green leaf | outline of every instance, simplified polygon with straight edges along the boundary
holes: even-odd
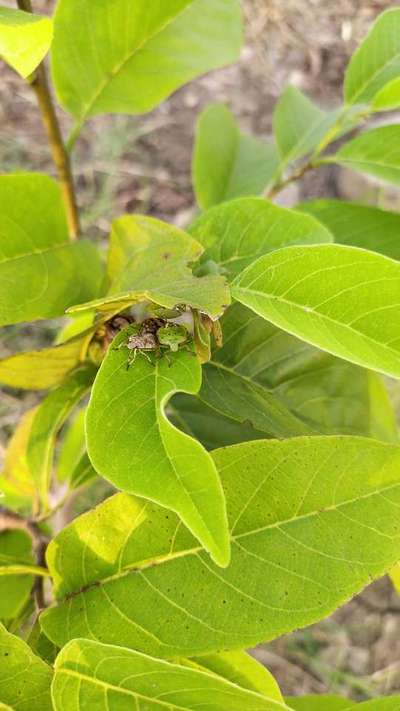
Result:
[[[316,437],[274,441],[254,441],[212,452],[225,489],[232,536],[232,563],[223,570],[212,564],[172,513],[161,528],[163,510],[120,495],[74,521],[53,540],[48,549],[48,566],[56,581],[58,595],[68,597],[40,615],[45,634],[60,646],[78,635],[130,647],[162,657],[190,656],[225,650],[250,647],[323,618],[400,559],[398,508],[400,504],[400,447],[361,438],[341,437]]]
[[[144,0],[136,0],[133,6],[131,0],[103,0],[99,4],[88,1],[78,5],[74,0],[60,0],[56,9],[52,53],[53,78],[60,103],[82,123],[89,117],[108,112],[140,114],[151,110],[178,88],[193,78],[210,70],[235,61],[238,57],[241,45],[241,20],[240,5],[237,0],[169,0],[165,2],[149,3]]]
[[[192,168],[194,185],[197,202],[202,209],[207,209],[217,204],[236,197],[261,194],[273,178],[278,167],[279,161],[276,146],[242,133],[234,117],[227,107],[222,104],[213,104],[205,109],[198,119]]]
[[[61,315],[71,305],[97,296],[102,280],[102,269],[97,250],[90,242],[83,240],[73,244],[69,240],[59,187],[53,180],[44,175],[27,173],[14,175],[0,176],[0,203],[2,207],[0,218],[0,326],[35,319],[51,318]]]
[[[400,702],[400,696],[393,696],[389,697],[381,698],[376,698],[366,702],[358,704],[351,704],[349,708],[353,710],[360,711],[398,711]]]
[[[275,107],[273,117],[273,128],[281,159],[281,165],[284,166],[293,161],[300,159],[316,148],[332,126],[337,122],[339,115],[339,110],[327,113],[318,108],[313,102],[294,86],[288,86],[282,94]]]
[[[356,171],[374,176],[379,179],[398,185],[400,184],[400,152],[398,147],[400,140],[400,125],[380,126],[363,133],[344,145],[334,156],[329,157],[329,161],[337,163]]]
[[[8,633],[2,625],[0,625],[0,701],[20,711],[51,711],[52,707],[50,695],[50,688],[52,677],[51,668],[38,657],[34,655],[29,647],[23,640]]]
[[[313,216],[329,229],[337,243],[346,244],[362,248],[383,254],[393,259],[400,260],[400,217],[399,213],[389,211],[365,205],[337,200],[322,199],[303,203],[296,205],[296,209]]]
[[[241,687],[260,694],[283,704],[283,699],[280,690],[276,681],[272,675],[266,668],[247,653],[242,650],[236,650],[197,657],[187,660],[181,660],[180,662],[201,670],[210,671],[231,682]]]
[[[81,409],[71,423],[66,433],[60,448],[60,452],[57,464],[57,476],[60,481],[67,481],[72,490],[87,483],[98,475],[97,474],[90,461],[86,452],[86,446],[84,426],[86,413],[85,409]]]
[[[400,266],[397,262],[381,255],[353,247],[341,245],[323,245],[285,248],[259,259],[242,273],[233,284],[232,293],[235,298],[277,326],[320,348],[349,361],[400,378],[400,339],[399,326],[400,282]]]
[[[5,457],[4,466],[0,474],[0,490],[3,494],[1,503],[8,508],[26,513],[31,513],[37,507],[37,491],[27,461],[26,451],[34,418],[35,418],[37,407],[26,412],[18,424],[9,442]]]
[[[52,19],[19,10],[0,6],[0,57],[20,74],[23,78],[27,78],[35,70],[49,50],[53,34],[53,28]]]
[[[388,395],[378,375],[321,351],[277,328],[237,302],[228,310],[221,320],[225,341],[224,348],[214,348],[211,361],[203,367],[203,383],[197,399],[201,401],[197,409],[198,417],[213,418],[213,411],[246,429],[236,442],[263,436],[281,438],[304,434],[338,434],[363,435],[394,442],[398,439],[395,415]],[[172,403],[186,422],[189,411],[189,425],[194,423],[190,413],[192,397],[180,395]],[[211,420],[214,443],[233,444],[236,440],[224,441],[224,431],[218,430],[218,423]],[[202,423],[195,423],[195,432],[202,439]],[[249,425],[255,429],[249,432]],[[201,405],[207,408],[202,412]]]
[[[212,208],[199,217],[190,227],[190,234],[203,245],[205,251],[201,257],[201,264],[215,262],[222,270],[230,281],[256,259],[265,254],[282,247],[295,244],[324,243],[334,241],[328,230],[313,218],[302,214],[296,211],[278,206],[261,198],[239,198],[228,203]]]
[[[77,708],[94,708],[105,711],[112,708],[126,709],[131,708],[173,709],[187,711],[202,708],[212,711],[281,711],[288,708],[285,704],[241,688],[214,675],[181,666],[143,655],[135,651],[78,638],[66,646],[57,657],[52,692],[55,711],[73,711]]]
[[[352,57],[346,71],[344,86],[344,96],[347,104],[355,104],[370,103],[379,91],[394,79],[400,77],[400,8],[393,8],[381,14],[372,27],[369,33]]]
[[[42,505],[47,507],[47,495],[51,478],[56,438],[59,431],[72,409],[88,390],[94,378],[95,368],[88,364],[74,371],[58,388],[50,392],[38,407],[33,420],[27,446],[27,460],[33,478],[36,483]]]
[[[47,389],[58,385],[65,379],[66,375],[78,365],[82,359],[87,343],[87,336],[78,336],[62,344],[39,350],[19,353],[4,359],[0,359],[0,382],[11,387],[33,390]]]
[[[19,617],[28,602],[34,579],[32,574],[27,574],[27,570],[22,568],[34,565],[34,559],[32,551],[32,538],[25,530],[5,529],[0,531],[0,620],[6,623]]]
[[[125,216],[113,222],[108,259],[108,274],[110,285],[107,296],[87,304],[83,304],[70,310],[74,312],[95,308],[101,311],[111,311],[122,310],[135,303],[148,300],[167,308],[171,308],[180,303],[184,303],[207,313],[214,318],[218,317],[230,302],[229,290],[224,278],[217,276],[208,276],[201,279],[194,277],[188,265],[197,260],[203,251],[201,245],[182,230],[156,219],[142,216]]]
[[[393,80],[383,87],[375,96],[372,106],[374,111],[383,111],[396,109],[400,104],[400,77]]]
[[[397,564],[397,565],[392,568],[389,572],[390,577],[394,586],[395,590],[400,594],[400,563]]]
[[[286,700],[287,704],[295,711],[343,711],[354,707],[356,704],[350,700],[345,699],[337,696],[329,695],[318,695],[314,696],[309,695],[301,697],[287,697]],[[357,709],[360,707],[357,704]]]
[[[157,502],[179,514],[185,524],[201,542],[218,564],[225,566],[229,561],[229,542],[224,497],[217,471],[211,458],[197,441],[176,429],[166,418],[164,408],[171,396],[178,391],[196,394],[201,384],[201,365],[192,353],[181,351],[171,356],[170,365],[164,356],[153,364],[140,354],[131,368],[127,370],[127,349],[109,351],[96,378],[87,412],[86,427],[88,454],[96,471],[119,488]],[[127,338],[124,330],[113,342],[117,345]]]

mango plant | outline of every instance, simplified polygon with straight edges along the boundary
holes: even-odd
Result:
[[[389,379],[400,379],[400,215],[376,207],[327,199],[302,203],[291,209],[275,204],[275,195],[308,171],[334,163],[396,185],[400,184],[400,125],[382,123],[383,112],[400,108],[400,8],[384,11],[350,61],[345,77],[343,106],[325,113],[293,86],[285,89],[273,116],[274,141],[268,142],[243,133],[228,108],[216,102],[198,119],[193,160],[193,183],[198,205],[197,217],[184,230],[148,215],[123,215],[113,223],[107,250],[82,234],[71,155],[89,120],[104,113],[148,113],[190,79],[239,59],[242,36],[240,0],[58,0],[53,18],[33,13],[30,0],[18,0],[15,8],[0,6],[0,55],[31,87],[37,99],[59,180],[33,172],[0,175],[0,320],[2,326],[58,318],[59,333],[53,345],[0,360],[0,382],[9,389],[43,391],[34,408],[25,412],[10,439],[0,477],[0,708],[22,711],[154,709],[228,711],[328,711],[354,708],[354,702],[334,696],[283,698],[275,679],[245,650],[325,618],[371,582],[389,572],[398,587],[400,552],[400,444]],[[400,696],[361,702],[360,711],[399,711]],[[55,101],[73,119],[70,137],[62,135]],[[366,123],[379,114],[379,125]]]

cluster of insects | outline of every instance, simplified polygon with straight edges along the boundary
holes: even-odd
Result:
[[[157,358],[164,354],[168,361],[168,351],[176,352],[183,348],[191,351],[189,345],[193,339],[189,328],[182,324],[171,321],[164,317],[157,316],[147,318],[139,323],[129,317],[117,316],[107,324],[107,330],[112,340],[118,332],[126,328],[126,338],[113,349],[127,348],[129,352],[127,368],[133,363],[139,353],[143,355],[152,363],[149,353],[154,352]],[[171,312],[168,317],[176,317],[179,312]]]

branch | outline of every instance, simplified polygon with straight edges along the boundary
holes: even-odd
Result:
[[[48,138],[53,160],[57,170],[59,180],[67,218],[69,232],[71,239],[76,239],[80,234],[79,217],[69,156],[64,145],[60,127],[50,91],[44,62],[42,62],[36,70],[31,81],[32,88],[36,95],[43,122]],[[23,11],[32,13],[31,0],[17,0],[18,7]]]

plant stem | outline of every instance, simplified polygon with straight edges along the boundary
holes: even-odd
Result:
[[[79,219],[72,173],[69,156],[65,147],[50,90],[45,66],[43,61],[36,70],[30,83],[36,95],[43,122],[48,138],[53,160],[57,171],[67,218],[69,233],[72,240],[78,238],[80,230]],[[27,12],[32,12],[31,0],[17,0],[17,4],[20,9]]]
[[[304,176],[307,172],[315,168],[319,164],[315,163],[308,162],[295,170],[285,179],[279,181],[268,190],[266,192],[263,196],[267,199],[272,199],[280,192],[290,184]]]

